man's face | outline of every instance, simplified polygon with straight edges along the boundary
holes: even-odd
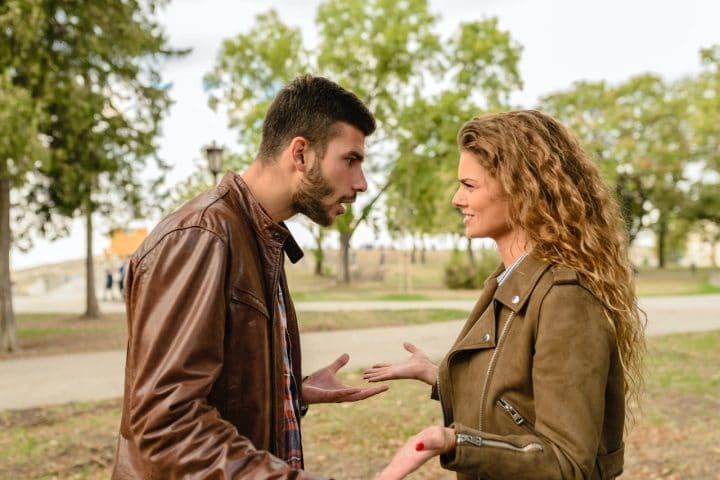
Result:
[[[292,206],[294,211],[303,214],[316,223],[325,226],[331,225],[337,215],[345,213],[344,203],[351,203],[355,201],[357,192],[363,192],[368,188],[362,168],[362,162],[364,158],[364,147],[365,137],[363,133],[355,127],[343,122],[336,124],[339,133],[329,141],[323,159],[315,157],[313,162],[292,199]]]

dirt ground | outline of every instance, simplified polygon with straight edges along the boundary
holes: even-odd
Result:
[[[120,400],[113,400],[86,404],[74,404],[47,409],[33,409],[0,414],[0,432],[23,430],[30,433],[26,436],[13,434],[14,446],[0,444],[0,480],[29,479],[108,479],[110,474],[119,419]],[[720,400],[696,395],[678,394],[667,395],[660,391],[648,392],[646,409],[651,412],[639,418],[627,441],[624,480],[666,479],[671,480],[699,480],[720,479]],[[317,423],[308,426],[306,445],[307,469],[331,474],[338,479],[368,479],[383,466],[402,439],[395,439],[370,457],[343,452],[344,437],[356,426],[351,418],[345,425],[333,430],[334,446],[324,442],[325,436],[317,433],[325,428]],[[434,461],[411,478],[418,479],[452,479],[455,475],[442,471]]]
[[[720,331],[652,337],[649,341],[647,385],[643,395],[642,408],[626,441],[625,471],[622,480],[668,479],[673,480],[720,480]],[[69,479],[90,480],[109,479],[119,424],[121,403],[117,400],[69,404],[53,407],[0,412],[0,480],[37,479]],[[312,407],[303,424],[307,470],[333,475],[336,479],[369,479],[387,463],[404,439],[428,425],[440,422],[436,403],[428,401],[426,387],[410,382],[396,384],[385,394],[353,406],[347,404]],[[73,345],[79,349],[103,337],[114,337],[105,330],[124,330],[123,319],[108,317],[89,328],[86,321],[70,318],[62,324],[62,328],[82,330],[83,334],[74,336]],[[434,460],[410,478],[417,479],[452,479],[455,475],[442,471]],[[51,347],[39,341],[27,342],[29,353],[43,351]],[[42,319],[37,319],[36,330],[27,339],[46,337]],[[359,373],[349,373],[346,380],[352,384],[360,383]]]

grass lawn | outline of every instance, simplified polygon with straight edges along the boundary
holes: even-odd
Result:
[[[715,283],[720,282],[720,271],[707,269],[699,269],[694,272],[687,269],[667,269],[663,270],[653,269],[639,269],[636,278],[636,287],[637,295],[642,296],[707,294],[715,294],[720,293],[720,285],[715,284],[711,283],[711,277],[716,278]]]
[[[647,385],[643,401],[643,408],[627,440],[625,479],[656,479],[695,480],[715,478],[720,467],[720,388],[720,331],[650,338],[649,345]],[[409,436],[426,426],[441,421],[438,404],[429,399],[429,388],[411,381],[392,382],[390,392],[358,404],[312,406],[303,424],[307,469],[345,479],[369,479],[388,461],[397,447]],[[0,479],[105,479],[109,477],[119,420],[120,401],[76,403],[55,407],[0,413]],[[418,479],[449,479],[455,476],[439,469],[434,460],[411,478]],[[360,373],[346,374],[346,381],[355,384],[362,383]]]
[[[0,359],[59,354],[73,352],[81,352],[125,349],[127,337],[125,314],[108,314],[93,320],[84,319],[76,315],[42,314],[18,314],[16,317],[17,331],[22,350],[12,354],[0,353]],[[410,325],[451,320],[465,319],[468,312],[462,310],[444,309],[426,309],[422,310],[311,312],[299,312],[299,325],[301,333],[383,326]]]

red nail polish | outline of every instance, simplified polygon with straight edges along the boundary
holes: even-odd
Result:
[[[415,449],[416,451],[420,451],[424,450],[425,446],[423,442],[420,442],[416,444]]]

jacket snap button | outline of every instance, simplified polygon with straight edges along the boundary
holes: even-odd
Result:
[[[279,240],[280,238],[280,234],[277,232],[273,232],[272,234],[272,238],[276,240]]]
[[[484,342],[488,342],[490,339],[490,335],[489,333],[485,333],[482,337],[482,341]]]
[[[517,295],[514,295],[511,300],[513,304],[515,304],[519,303],[520,299],[521,298]]]

